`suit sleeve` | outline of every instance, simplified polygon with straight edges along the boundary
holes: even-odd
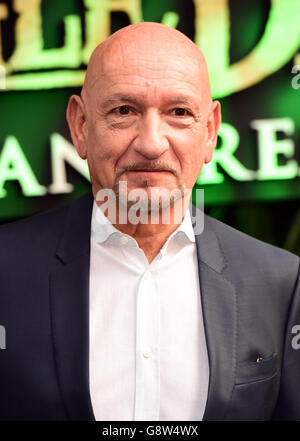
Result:
[[[300,275],[298,269],[298,275],[289,311],[285,334],[284,349],[284,354],[282,364],[280,387],[277,404],[273,416],[272,420],[300,421],[300,333]]]

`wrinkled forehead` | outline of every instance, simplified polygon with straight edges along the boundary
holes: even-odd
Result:
[[[185,37],[183,38],[172,35],[151,37],[149,33],[144,34],[128,33],[130,35],[120,36],[116,35],[99,46],[92,55],[88,68],[84,86],[85,92],[92,98],[95,92],[102,91],[101,82],[107,89],[122,79],[126,85],[126,78],[130,84],[134,78],[143,79],[151,84],[157,80],[161,83],[176,82],[188,83],[206,94],[210,95],[208,76],[205,60],[201,52],[196,45]]]
[[[125,62],[127,57],[140,59],[143,55],[153,59],[153,63],[157,59],[161,60],[166,59],[170,60],[175,57],[181,57],[196,61],[197,57],[201,57],[201,52],[194,43],[184,36],[179,36],[167,33],[159,34],[152,34],[148,32],[142,33],[123,33],[126,35],[114,35],[112,39],[99,46],[99,56],[103,55],[108,62],[115,55],[122,56]]]

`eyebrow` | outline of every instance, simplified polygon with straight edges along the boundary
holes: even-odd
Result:
[[[104,101],[103,105],[106,109],[107,108],[121,102],[126,102],[131,103],[136,105],[139,104],[139,100],[140,100],[144,97],[140,96],[136,97],[131,95],[115,94],[110,97]],[[170,104],[182,104],[192,106],[199,112],[199,108],[192,98],[181,96],[175,96],[177,97],[172,97],[164,99]]]
[[[120,95],[116,94],[118,95],[112,95],[111,97],[104,101],[103,106],[106,108],[116,104],[117,103],[123,101],[128,102],[133,104],[137,104],[138,103],[138,99],[130,95]]]

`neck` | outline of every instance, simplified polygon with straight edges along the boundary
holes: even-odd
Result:
[[[144,252],[149,263],[154,259],[170,235],[176,230],[183,220],[189,203],[190,195],[182,198],[176,201],[171,205],[162,209],[158,212],[146,212],[140,213],[129,208],[125,210],[117,206],[113,207],[105,202],[96,201],[98,206],[113,225],[122,233],[129,235],[135,239],[139,246]]]

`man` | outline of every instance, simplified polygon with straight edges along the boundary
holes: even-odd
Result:
[[[81,95],[70,97],[67,113],[72,139],[79,155],[88,162],[93,192],[65,207],[0,228],[0,322],[6,329],[6,349],[0,351],[0,419],[17,420],[243,420],[300,419],[300,353],[295,342],[295,331],[300,322],[299,260],[296,256],[251,238],[205,215],[203,232],[194,229],[203,215],[199,209],[193,223],[188,204],[192,188],[203,165],[211,160],[221,119],[219,102],[211,100],[207,69],[203,55],[196,45],[178,31],[156,23],[140,23],[121,29],[96,48],[91,58]],[[139,215],[129,216],[135,190],[148,196],[138,208],[145,221],[136,221]],[[169,223],[162,220],[166,209],[170,215]],[[159,222],[150,222],[154,211]],[[174,216],[183,209],[178,223]],[[157,195],[155,211],[150,207]]]

